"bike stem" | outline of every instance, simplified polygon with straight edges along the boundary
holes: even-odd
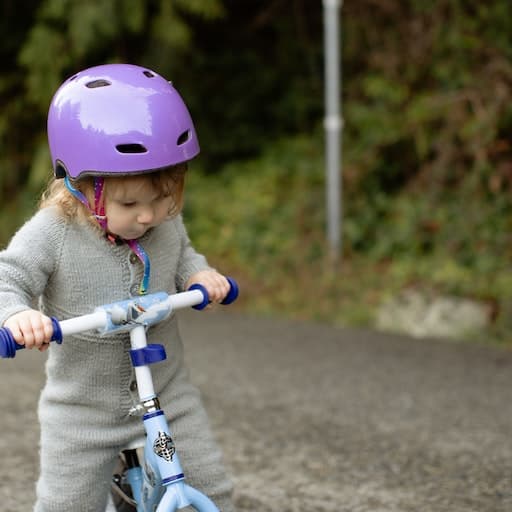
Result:
[[[144,403],[153,399],[156,397],[150,369],[148,365],[144,365],[140,366],[134,366],[140,403]],[[130,336],[132,350],[144,350],[147,346],[146,329],[144,325],[139,325],[131,329]]]

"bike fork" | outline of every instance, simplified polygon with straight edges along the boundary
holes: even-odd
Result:
[[[131,356],[137,382],[140,400],[146,412],[143,417],[144,426],[147,435],[144,455],[145,459],[144,473],[151,472],[150,478],[152,487],[161,487],[165,489],[164,493],[157,507],[155,512],[173,512],[184,507],[191,505],[199,512],[220,512],[214,503],[204,495],[184,482],[185,478],[168,425],[164,412],[160,409],[159,402],[154,389],[149,365],[165,359],[165,352],[161,346],[155,345],[147,345],[145,329],[141,324],[130,331],[131,345]],[[139,499],[137,503],[145,502],[147,498],[145,490],[148,483],[143,480]],[[154,503],[149,503],[149,510],[153,510]],[[151,493],[151,501],[156,495]],[[142,506],[141,511],[147,510]]]

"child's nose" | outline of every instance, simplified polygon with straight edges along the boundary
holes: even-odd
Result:
[[[152,207],[144,207],[139,211],[138,216],[138,222],[142,224],[147,224],[151,223],[154,219],[155,215],[154,216],[154,211]]]

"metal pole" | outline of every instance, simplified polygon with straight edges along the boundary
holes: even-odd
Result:
[[[340,86],[341,76],[340,55],[339,17],[342,0],[323,0],[324,12],[324,43],[325,65],[325,115],[324,124],[326,139],[325,157],[326,161],[326,202],[327,224],[327,236],[333,259],[337,260],[342,251],[341,231],[342,227],[342,187],[341,176],[342,172],[341,147],[341,141],[342,121],[340,103]]]

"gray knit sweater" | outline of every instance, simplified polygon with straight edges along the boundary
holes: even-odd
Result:
[[[62,346],[51,346],[46,365],[47,381],[40,398],[39,413],[41,428],[41,473],[37,488],[36,512],[98,512],[105,509],[109,485],[116,454],[123,446],[143,436],[142,420],[127,415],[134,402],[130,388],[133,384],[128,333],[101,338],[92,333],[66,337]],[[38,298],[42,311],[61,320],[92,312],[96,306],[126,299],[137,290],[143,275],[143,266],[126,245],[114,245],[91,226],[71,222],[61,217],[55,209],[48,208],[40,211],[15,234],[6,250],[0,252],[0,326],[10,315],[31,307]],[[210,496],[223,512],[233,511],[230,499],[231,486],[222,466],[221,455],[210,432],[208,421],[197,390],[190,384],[183,360],[183,349],[175,315],[148,330],[148,342],[164,344],[168,357],[167,361],[152,366],[155,389],[170,420],[170,425],[188,482]],[[177,217],[153,229],[139,240],[152,261],[149,293],[160,291],[171,293],[182,290],[191,274],[209,267],[206,260],[192,248],[181,218]]]

